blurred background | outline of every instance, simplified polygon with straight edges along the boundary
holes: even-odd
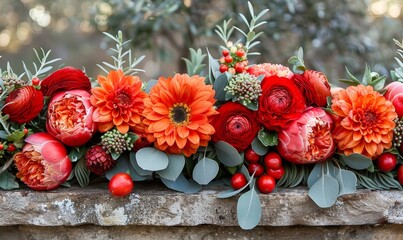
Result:
[[[106,31],[114,35],[121,29],[126,39],[132,39],[131,46],[137,56],[146,54],[146,58],[140,66],[147,71],[141,77],[146,80],[185,71],[185,66],[181,57],[188,57],[190,47],[204,49],[208,46],[214,57],[219,57],[218,44],[222,44],[214,32],[215,24],[221,24],[224,19],[233,18],[233,23],[240,26],[239,12],[245,13],[248,18],[246,1],[234,0],[107,0],[84,1],[80,0],[0,0],[0,66],[4,69],[6,62],[10,62],[15,70],[22,69],[21,61],[29,62],[34,59],[32,48],[52,49],[52,57],[61,57],[63,64],[86,69],[89,76],[94,77],[103,72],[95,65],[109,59],[106,54],[108,43],[102,32]],[[353,73],[362,74],[367,62],[373,70],[388,75],[388,70],[395,67],[396,50],[392,39],[403,40],[403,0],[252,0],[256,12],[269,7],[269,13],[265,17],[268,23],[259,29],[265,33],[261,40],[260,51],[262,56],[250,58],[250,62],[266,62],[287,64],[287,59],[295,53],[301,45],[304,49],[307,68],[323,71],[333,83],[345,76],[345,65]]]

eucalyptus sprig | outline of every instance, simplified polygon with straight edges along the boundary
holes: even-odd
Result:
[[[125,48],[131,40],[123,41],[122,33],[123,32],[119,31],[117,36],[114,36],[106,32],[104,32],[105,35],[116,43],[115,48],[110,48],[114,55],[109,56],[113,59],[113,63],[103,62],[101,63],[106,66],[104,67],[100,63],[96,65],[101,68],[105,73],[110,73],[105,67],[115,70],[122,70],[125,75],[134,75],[140,72],[145,72],[144,70],[136,67],[145,57],[144,54],[138,58],[132,56],[132,50],[130,49],[125,50]]]
[[[364,73],[361,79],[362,80],[360,80],[352,74],[350,72],[346,66],[346,71],[349,78],[345,79],[341,79],[338,81],[340,81],[347,84],[351,86],[356,86],[361,84],[365,86],[371,86],[373,87],[375,91],[382,92],[380,93],[384,92],[383,88],[385,84],[386,80],[386,76],[381,76],[377,73],[376,72],[372,72],[369,66],[367,65],[366,65]]]
[[[33,64],[34,68],[34,72],[32,72],[28,69],[26,64],[24,63],[26,62],[22,62],[23,66],[25,72],[21,75],[18,77],[20,78],[24,75],[26,75],[28,79],[28,84],[30,84],[33,78],[44,76],[47,73],[54,68],[50,65],[56,62],[61,60],[61,58],[49,59],[48,59],[51,52],[49,49],[46,53],[44,49],[40,48],[40,55],[36,49],[33,49],[34,52],[36,57],[39,62],[39,67],[34,61]]]
[[[189,49],[190,53],[190,59],[185,58],[181,58],[185,61],[187,68],[187,72],[190,76],[197,75],[201,75],[202,72],[205,65],[203,62],[207,55],[202,53],[202,51],[201,49],[197,49],[197,52],[195,49],[191,48]]]

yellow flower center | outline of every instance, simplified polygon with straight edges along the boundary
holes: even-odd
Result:
[[[169,110],[169,118],[172,124],[176,126],[176,127],[179,126],[187,125],[189,123],[190,115],[190,109],[186,104],[182,103],[175,103]]]

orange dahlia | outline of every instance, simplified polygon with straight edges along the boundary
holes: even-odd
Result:
[[[158,82],[151,90],[149,96],[144,100],[145,108],[143,112],[145,129],[147,135],[148,141],[153,142],[156,148],[169,153],[178,154],[182,153],[186,156],[190,156],[201,146],[207,146],[212,134],[215,132],[214,127],[210,124],[213,115],[217,113],[213,106],[215,102],[215,92],[210,85],[205,85],[203,77],[197,76],[190,77],[185,74],[177,74],[171,78],[165,78],[161,77]]]
[[[138,77],[130,76],[125,76],[121,70],[117,71],[111,71],[107,77],[101,76],[97,78],[100,87],[95,87],[91,89],[92,95],[90,99],[93,106],[95,106],[95,110],[92,117],[94,122],[98,122],[98,130],[101,132],[105,132],[116,126],[120,133],[124,133],[128,132],[129,128],[139,124],[141,120],[141,115],[144,108],[143,99],[148,95],[142,91],[142,82]]]
[[[346,155],[354,153],[362,154],[373,159],[382,153],[384,149],[388,149],[392,146],[393,132],[395,125],[394,120],[397,116],[393,104],[370,86],[357,85],[359,86],[351,86],[346,89],[341,90],[334,94],[331,107],[336,117],[336,124],[333,135],[339,150]]]

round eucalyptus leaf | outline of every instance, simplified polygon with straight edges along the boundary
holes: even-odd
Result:
[[[178,177],[182,171],[185,165],[185,158],[183,155],[177,154],[168,154],[168,157],[169,161],[168,165],[165,169],[158,171],[157,172],[158,175],[163,178],[173,181],[175,181]]]
[[[372,165],[373,163],[371,159],[363,155],[354,153],[355,154],[348,155],[350,156],[341,155],[342,158],[347,165],[348,166],[356,170],[362,170],[366,169]]]
[[[241,228],[246,230],[251,229],[252,229],[257,226],[260,221],[262,211],[261,202],[257,193],[255,189],[253,187],[252,189],[245,193],[240,196],[238,200],[237,207],[237,214],[238,222]]]
[[[327,175],[322,175],[309,189],[308,195],[318,206],[322,208],[326,208],[330,207],[336,202],[337,198],[339,195],[339,184],[337,180],[333,178],[330,174],[325,174]]]
[[[136,159],[138,164],[143,170],[154,171],[158,171],[167,168],[169,161],[167,154],[163,152],[152,147],[147,147],[139,150],[136,154]]]
[[[215,143],[215,145],[216,153],[219,160],[222,163],[226,166],[230,166],[231,167],[236,166],[242,163],[242,159],[241,156],[235,148],[231,145],[226,142],[222,141],[219,141]]]
[[[219,171],[219,166],[217,162],[211,159],[205,157],[199,161],[198,162],[195,166],[193,170],[192,176],[193,178],[198,184],[202,185],[206,185],[214,179],[217,175]]]

